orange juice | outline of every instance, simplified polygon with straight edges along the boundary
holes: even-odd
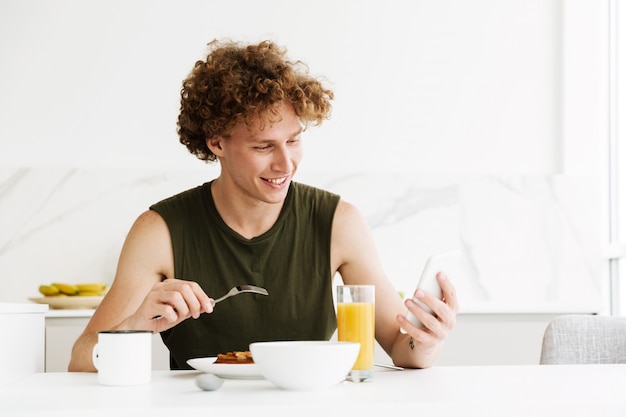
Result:
[[[355,370],[369,370],[373,368],[374,355],[375,325],[374,302],[354,302],[346,303],[338,302],[337,307],[337,315],[338,341],[359,342],[361,345],[358,357],[352,369]]]

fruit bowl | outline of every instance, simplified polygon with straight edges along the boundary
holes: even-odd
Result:
[[[50,284],[43,284],[39,286],[38,291],[44,297],[33,297],[28,300],[41,304],[47,304],[52,309],[94,309],[99,305],[108,289],[107,284],[99,282],[82,283],[74,284],[54,282]]]
[[[250,344],[250,350],[259,370],[264,377],[279,387],[286,390],[316,390],[328,388],[344,380],[357,359],[360,347],[360,343],[329,341],[277,341],[275,342],[257,342]]]
[[[50,309],[95,309],[99,305],[104,296],[48,296],[46,297],[32,297],[28,299],[31,301],[40,304],[47,304]]]

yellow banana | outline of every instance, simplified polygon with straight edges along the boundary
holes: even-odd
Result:
[[[96,293],[94,294],[88,294],[91,295],[99,295],[105,290],[106,286],[106,284],[102,283],[82,283],[80,284],[76,284],[76,288],[77,287],[79,291],[79,295],[85,295],[85,293]]]
[[[72,284],[60,283],[52,283],[52,285],[58,288],[61,293],[68,295],[76,295],[80,292],[79,291],[78,287]]]
[[[53,285],[40,285],[39,288],[39,292],[44,295],[47,296],[54,296],[59,294],[60,292],[59,288]]]
[[[102,295],[102,292],[100,291],[81,291],[76,295],[79,296],[98,296]]]

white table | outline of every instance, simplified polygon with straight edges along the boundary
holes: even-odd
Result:
[[[424,370],[377,370],[373,381],[359,384],[344,382],[326,390],[310,392],[283,391],[266,380],[226,380],[220,391],[208,392],[200,391],[194,384],[195,371],[155,371],[150,385],[131,387],[108,387],[98,385],[96,373],[39,373],[28,376],[0,392],[0,415],[5,416],[169,416],[231,416],[333,415],[424,416],[552,416],[626,416],[626,365],[499,366],[435,367]]]

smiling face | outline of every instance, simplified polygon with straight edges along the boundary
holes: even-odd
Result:
[[[282,203],[286,196],[291,181],[302,157],[301,135],[303,128],[300,120],[289,103],[282,103],[279,108],[280,121],[271,124],[267,123],[262,131],[258,121],[249,126],[244,123],[237,125],[228,137],[219,137],[208,139],[207,144],[220,161],[221,171],[219,179],[233,197],[242,199],[252,204],[264,203],[273,204]]]

